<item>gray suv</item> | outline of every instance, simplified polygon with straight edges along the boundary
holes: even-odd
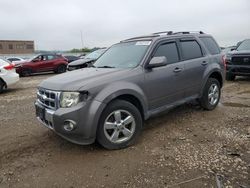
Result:
[[[44,125],[62,137],[73,143],[85,145],[93,143],[96,140],[104,147],[108,149],[117,149],[124,148],[133,144],[141,132],[143,125],[143,121],[159,113],[192,100],[198,100],[201,106],[207,110],[213,110],[219,102],[224,79],[225,69],[220,49],[213,37],[202,32],[161,32],[145,36],[137,37],[125,40],[109,48],[95,63],[92,67],[86,68],[52,77],[41,82],[38,88],[37,95],[37,99],[35,103],[37,119]]]

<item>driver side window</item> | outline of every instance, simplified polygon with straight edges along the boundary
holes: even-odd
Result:
[[[179,61],[179,55],[176,43],[174,42],[168,42],[170,43],[166,43],[159,46],[154,55],[154,57],[156,57],[165,56],[167,59],[168,64],[175,63]]]

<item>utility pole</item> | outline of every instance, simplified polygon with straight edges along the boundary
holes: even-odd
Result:
[[[82,30],[80,30],[81,37],[82,49],[84,48],[83,37]]]

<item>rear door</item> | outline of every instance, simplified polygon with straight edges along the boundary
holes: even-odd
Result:
[[[56,63],[58,59],[59,58],[55,55],[47,55],[47,57],[46,66],[47,70],[54,70],[56,65]]]
[[[183,98],[185,93],[184,88],[182,82],[183,78],[184,66],[182,62],[180,62],[180,58],[178,50],[176,40],[167,41],[161,42],[153,53],[152,52],[151,58],[161,56],[165,56],[167,59],[169,65],[161,67],[146,70],[145,76],[146,90],[147,96],[149,100],[149,104],[150,110],[158,108],[175,102]]]
[[[202,86],[202,82],[204,73],[209,62],[208,63],[209,59],[210,58],[206,57],[204,49],[202,49],[202,47],[196,39],[196,38],[192,37],[189,37],[185,38],[181,38],[178,43],[180,49],[181,59],[183,63],[185,68],[185,72],[184,76],[183,83],[185,86],[186,94],[185,92],[185,97],[190,97],[198,95]]]

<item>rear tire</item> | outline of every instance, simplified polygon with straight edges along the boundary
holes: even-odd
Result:
[[[125,148],[133,144],[141,132],[142,128],[143,122],[141,114],[137,108],[132,104],[126,101],[122,100],[116,100],[107,105],[100,118],[98,127],[97,132],[97,139],[98,143],[102,145],[104,148],[112,150]]]
[[[203,90],[203,93],[201,98],[200,99],[200,103],[201,107],[202,107],[206,110],[211,110],[215,109],[219,102],[221,94],[221,88],[220,84],[218,80],[214,78],[209,78]]]
[[[234,81],[236,76],[230,73],[227,73],[226,76],[226,80],[229,81]]]
[[[4,89],[5,85],[5,84],[1,79],[0,82],[0,93],[2,93]]]
[[[67,67],[65,66],[67,65],[59,65],[56,70],[56,73],[60,74],[66,72]]]

